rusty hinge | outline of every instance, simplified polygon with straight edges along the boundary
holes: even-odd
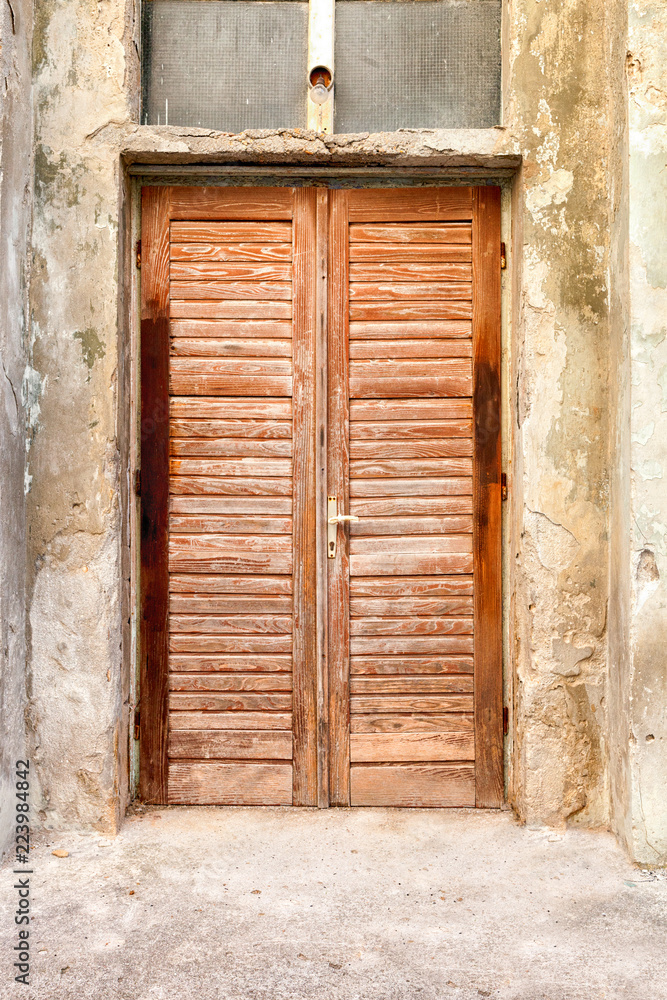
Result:
[[[501,269],[506,269],[507,265],[506,254],[506,246],[505,242],[501,242],[500,247],[500,263]]]
[[[501,474],[501,500],[505,502],[508,498],[508,492],[507,475],[504,471]]]
[[[135,246],[136,261],[136,265],[137,269],[141,269],[141,240],[137,240]]]
[[[140,712],[138,708],[134,711],[134,740],[140,740]]]
[[[503,731],[504,735],[508,735],[509,725],[509,709],[507,706],[503,706]]]
[[[134,491],[136,496],[139,497],[141,496],[141,469],[136,469],[134,475]]]

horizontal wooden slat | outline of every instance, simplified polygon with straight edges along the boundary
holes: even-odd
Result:
[[[350,501],[350,513],[370,520],[386,516],[399,519],[402,515],[412,517],[423,515],[435,516],[454,515],[468,515],[472,513],[472,497],[468,495],[455,495],[442,497],[393,497],[385,499],[354,499]],[[359,526],[352,522],[351,529]]]
[[[472,341],[462,338],[458,340],[429,339],[389,341],[383,340],[361,340],[351,341],[349,355],[352,360],[367,359],[431,358],[436,359],[459,357],[472,357]],[[263,340],[256,343],[265,343]]]
[[[243,261],[268,262],[275,261],[292,261],[292,243],[251,243],[186,242],[176,243],[172,242],[170,248],[170,260],[175,261]]]
[[[262,320],[291,318],[291,301],[262,300],[258,301],[239,300],[217,301],[213,298],[206,300],[189,300],[172,298],[170,302],[170,318],[177,319],[258,319]]]
[[[170,443],[170,452],[171,456],[200,457],[286,457],[290,458],[292,454],[292,440],[276,439],[212,438],[201,438],[197,437],[177,438],[172,436]]]
[[[275,574],[292,572],[292,553],[257,553],[238,551],[220,552],[210,548],[199,550],[175,548],[169,556],[169,573],[231,573],[259,573]]]
[[[474,731],[474,714],[449,712],[445,714],[380,714],[358,715],[352,716],[350,720],[351,733],[396,733],[419,732],[456,732],[468,735]]]
[[[472,316],[472,303],[468,300],[443,299],[438,301],[354,301],[350,302],[349,317],[352,322],[362,321],[386,324],[391,322],[433,320],[470,320]]]
[[[171,475],[230,476],[279,477],[287,477],[292,475],[292,459],[246,458],[241,457],[233,459],[209,459],[171,458],[170,463]]]
[[[259,730],[286,731],[291,733],[292,727],[292,713],[254,712],[182,712],[177,711],[169,713],[169,731],[210,730],[255,731]]]
[[[281,711],[290,710],[292,705],[292,693],[247,693],[239,692],[227,693],[205,692],[170,692],[169,701],[170,710],[225,711]]]
[[[222,553],[231,552],[268,552],[291,553],[292,547],[292,537],[257,535],[224,535],[217,533],[189,535],[171,534],[169,541],[170,552],[194,552],[204,550],[211,550]]]
[[[292,596],[281,596],[234,594],[201,594],[197,587],[194,594],[171,594],[169,607],[171,614],[214,614],[219,615],[250,614],[292,614]],[[435,606],[442,606],[444,602],[425,599]],[[459,604],[466,599],[458,599]],[[457,599],[451,599],[453,604]]]
[[[259,399],[255,397],[237,398],[198,398],[179,397],[170,399],[170,419],[187,418],[217,420],[240,420],[244,422],[252,420],[267,421],[292,421],[292,401],[283,399]]]
[[[355,478],[350,483],[350,497],[431,496],[447,496],[472,495],[472,479],[468,477],[464,478],[442,477],[402,479],[388,478]]]
[[[445,535],[415,536],[389,536],[357,537],[352,538],[350,542],[350,555],[385,553],[426,553],[431,554],[454,553],[472,553],[472,534]]]
[[[429,263],[422,260],[414,262],[400,262],[381,260],[376,262],[350,263],[349,274],[351,282],[365,282],[376,283],[385,281],[396,282],[427,282],[472,281],[472,265],[468,263]]]
[[[372,442],[368,447],[376,447],[374,442],[390,440],[405,442],[415,440],[460,438],[472,436],[472,421],[464,419],[421,420],[405,421],[388,419],[384,420],[379,419],[375,422],[371,422],[355,420],[350,423],[350,442],[356,442],[365,441]]]
[[[355,459],[367,458],[384,459],[437,458],[466,457],[472,455],[472,438],[436,438],[432,439],[401,441],[394,440],[384,441],[364,441],[352,440],[350,444],[350,458]],[[278,453],[273,450],[272,454]]]
[[[262,654],[277,653],[292,654],[292,637],[287,635],[219,635],[179,634],[171,633],[169,640],[170,653],[258,653]]]
[[[469,396],[472,389],[472,376],[432,377],[401,377],[383,378],[370,375],[366,376],[351,377],[349,381],[350,398],[401,397],[424,397]]]
[[[350,675],[410,675],[431,673],[435,674],[464,673],[473,674],[473,656],[417,656],[404,654],[397,656],[353,656],[350,660]]]
[[[172,280],[170,284],[170,293],[173,300],[247,300],[258,302],[263,300],[278,301],[289,301],[292,297],[292,286],[290,281],[217,281],[213,280],[205,281]],[[462,293],[457,298],[466,299],[466,294]],[[446,293],[434,291],[433,296]],[[418,295],[420,299],[427,295]],[[433,284],[433,289],[440,287]],[[388,293],[382,297],[389,297]],[[452,298],[454,293],[449,292]],[[462,282],[461,287],[465,288]]]
[[[474,759],[474,734],[471,727],[469,732],[454,731],[439,733],[396,733],[352,734],[350,740],[350,762],[433,761],[470,761]]]
[[[433,244],[472,244],[472,228],[470,222],[459,222],[448,225],[443,225],[436,222],[428,221],[409,225],[392,223],[366,224],[351,223],[349,227],[349,243],[394,244],[416,243]]]
[[[170,491],[172,495],[212,495],[245,497],[260,496],[277,496],[288,497],[292,495],[293,486],[291,478],[257,479],[202,476],[170,476]]]
[[[378,554],[355,555],[350,557],[350,574],[354,576],[376,575],[380,576],[448,574],[453,573],[472,574],[472,554],[442,554],[434,555],[422,553],[376,553]]]
[[[450,377],[467,377],[472,375],[472,360],[468,358],[446,358],[430,360],[426,365],[422,359],[401,359],[397,360],[375,359],[351,361],[349,366],[350,378],[376,376],[383,379],[413,377],[432,378],[445,376]],[[266,362],[266,370],[260,370],[260,362],[214,362],[222,371],[233,370],[246,373],[244,365],[255,365],[257,374],[284,374],[290,371],[289,366],[284,370],[278,366],[286,365],[285,361]],[[176,362],[184,368],[195,362]],[[230,368],[225,368],[226,363]],[[210,364],[210,362],[199,363]]]
[[[258,497],[171,497],[169,504],[169,509],[172,514],[207,515],[251,515],[292,514],[292,498]]]
[[[433,674],[428,676],[400,675],[355,675],[350,678],[350,694],[355,695],[369,694],[386,695],[434,695],[460,693],[471,693],[473,689],[473,679],[471,675],[439,675]],[[283,679],[289,679],[287,675],[275,675]],[[207,675],[217,680],[218,675]]]
[[[252,376],[265,378],[292,374],[292,359],[280,358],[244,358],[204,359],[200,360],[187,358],[172,358],[170,362],[170,373],[173,379],[177,376],[216,375]]]
[[[292,222],[268,222],[258,219],[251,222],[212,221],[208,222],[199,221],[171,222],[170,237],[172,244],[188,242],[210,243],[235,243],[287,242],[291,247],[292,233]]]
[[[260,805],[292,805],[292,764],[244,763],[234,764],[210,761],[194,763],[171,762],[168,771],[168,800],[170,804]]]
[[[237,671],[241,673],[255,672],[264,673],[272,672],[289,673],[292,668],[292,657],[288,654],[278,654],[268,655],[253,653],[255,654],[224,655],[216,654],[189,654],[171,655],[169,662],[170,670],[178,673],[191,672],[199,673],[214,672],[232,672]]]
[[[427,399],[421,400],[420,399],[376,399],[372,401],[352,400],[350,404],[350,423],[361,421],[399,421],[459,419],[472,419],[472,404],[470,399],[447,399],[437,400]]]
[[[288,420],[223,420],[194,418],[196,419],[172,419],[170,425],[170,432],[173,437],[222,438],[237,438],[247,442],[251,440],[290,440],[292,436],[292,422]]]
[[[351,636],[350,641],[350,652],[351,656],[360,655],[377,655],[388,654],[392,655],[409,654],[448,654],[452,655],[469,654],[473,653],[473,637],[468,634],[454,634],[452,635],[422,636],[417,635],[367,636]]]
[[[250,358],[254,357],[263,358],[275,357],[286,358],[292,358],[292,340],[271,339],[273,340],[247,339],[224,340],[209,338],[189,338],[181,337],[171,340],[171,355],[178,357],[193,357],[198,358],[209,357],[218,358],[229,357]]]
[[[353,322],[349,324],[350,341],[355,342],[359,340],[390,340],[395,342],[400,339],[471,338],[472,334],[472,326],[471,321],[455,320],[433,321],[424,320],[420,321],[378,322]]]
[[[472,476],[472,459],[463,457],[452,457],[450,458],[410,460],[393,459],[372,461],[363,459],[350,460],[350,477],[354,479],[363,478],[417,476]],[[284,473],[276,471],[266,475],[278,475]],[[254,461],[248,458],[247,462]],[[184,469],[182,471],[193,471]],[[182,465],[186,463],[176,463]]]
[[[435,807],[475,807],[474,765],[469,764],[443,763],[439,764],[400,764],[374,765],[352,764],[350,776],[350,802],[352,806]]]
[[[213,758],[244,759],[269,759],[292,760],[292,734],[283,732],[271,731],[259,731],[251,732],[235,730],[220,731],[210,730],[176,730],[169,733],[168,746],[168,755],[172,758],[192,758],[209,759]]]
[[[259,396],[273,395],[291,397],[292,393],[292,378],[287,376],[271,377],[262,377],[254,375],[228,375],[206,372],[181,372],[177,371],[170,375],[169,389],[172,394],[193,395],[212,395],[216,394],[245,396],[255,393]]]
[[[293,218],[293,191],[287,187],[220,187],[173,186],[171,190],[170,205],[171,220],[203,221],[212,221],[216,223],[240,220],[246,225],[259,223],[258,227],[267,225],[265,220],[284,220]],[[174,234],[184,231],[175,228],[172,221],[171,228],[171,239],[177,239]]]
[[[463,533],[472,531],[472,516],[447,516],[438,517],[414,517],[408,518],[397,516],[391,516],[376,518],[366,517],[357,522],[351,522],[350,527],[351,536],[412,535],[422,534]]]
[[[381,579],[374,577],[360,577],[350,581],[350,596],[388,597],[392,596],[405,597],[446,597],[456,595],[473,595],[473,576],[465,577],[426,576],[416,576],[411,578]]]
[[[406,282],[361,282],[350,283],[349,292],[350,302],[379,302],[386,301],[411,303],[417,300],[449,299],[457,301],[472,300],[472,283],[463,281],[451,282],[420,281]],[[211,297],[287,298],[286,294],[269,295],[267,285],[267,294],[249,295],[220,295]],[[175,293],[187,287],[185,282],[183,285],[174,285]],[[192,298],[196,296],[189,294],[178,294],[184,298]],[[233,285],[224,284],[225,290]],[[202,286],[208,289],[218,286]],[[210,297],[203,293],[201,297]]]
[[[413,221],[421,222],[466,221],[472,218],[472,189],[468,187],[443,187],[441,188],[421,188],[403,189],[399,192],[389,189],[378,188],[354,189],[348,191],[350,223],[383,221],[383,223]]]
[[[402,262],[411,263],[436,262],[440,263],[457,262],[466,263],[472,261],[472,248],[470,243],[403,243],[371,242],[359,243],[352,241],[349,247],[349,259],[351,263],[364,262]]]
[[[169,522],[170,531],[181,533],[191,532],[200,533],[220,532],[226,534],[234,533],[249,534],[291,534],[292,528],[292,519],[288,517],[277,518],[263,517],[200,515],[171,515]]]
[[[403,695],[397,694],[377,694],[373,695],[361,694],[350,696],[350,710],[352,714],[383,713],[419,713],[428,712],[441,713],[451,711],[462,712],[471,711],[473,706],[473,695],[468,693],[453,693],[449,694],[428,695],[410,694]]]
[[[172,593],[223,594],[242,595],[249,594],[272,595],[292,595],[292,578],[288,576],[245,576],[233,575],[229,576],[219,575],[210,576],[202,575],[180,575],[176,574],[169,577],[169,588]]]
[[[173,286],[178,289],[178,282],[200,281],[211,282],[243,281],[262,282],[275,281],[290,282],[292,277],[292,265],[288,262],[278,262],[204,261],[196,262],[177,260],[170,263],[170,279]],[[281,299],[286,296],[278,295],[241,296],[243,297],[262,298],[268,297]],[[463,268],[467,265],[451,265]]]
[[[292,620],[291,615],[284,616],[276,615],[256,615],[252,616],[236,615],[197,615],[171,614],[169,621],[170,632],[176,633],[223,634],[227,635],[244,634],[292,634]]]
[[[427,616],[423,617],[412,615],[397,618],[383,617],[354,617],[350,623],[350,635],[355,636],[376,636],[435,635],[460,634],[473,634],[473,622],[472,617],[447,617]],[[174,628],[174,631],[187,630]]]
[[[384,616],[395,617],[412,615],[421,616],[434,615],[439,617],[456,615],[460,616],[473,615],[472,596],[428,597],[409,596],[389,597],[363,597],[351,596],[350,601],[350,613],[353,617],[372,616]]]
[[[210,320],[202,319],[173,319],[170,323],[170,336],[174,339],[188,338],[201,339],[210,338],[216,340],[230,339],[235,340],[240,338],[245,340],[252,339],[265,340],[269,339],[290,340],[292,336],[292,325],[290,320],[236,320],[214,319]]]
[[[169,677],[169,690],[175,692],[287,692],[292,692],[292,677],[290,673],[272,673],[268,674],[252,673],[248,674],[238,673],[223,673],[217,672],[195,673],[190,672],[181,674],[171,671]]]

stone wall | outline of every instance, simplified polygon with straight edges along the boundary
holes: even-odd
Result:
[[[32,0],[14,0],[3,3],[0,12],[0,238],[0,683],[0,853],[14,841],[14,762],[25,755],[25,569],[26,547],[25,486],[25,411],[33,406],[31,370],[26,369],[27,345],[27,302],[31,208],[31,83],[30,44],[32,28]]]
[[[630,498],[623,462],[629,457],[627,207],[631,205],[634,337],[650,355],[643,399],[644,416],[635,410],[635,452],[645,473],[632,501],[637,511],[661,509],[658,444],[665,383],[659,330],[664,282],[652,205],[642,217],[637,196],[628,198],[624,62],[627,16],[626,0],[511,0],[507,7],[505,125],[480,132],[405,131],[389,135],[320,137],[302,130],[247,133],[234,137],[203,130],[138,126],[138,68],[136,16],[130,0],[108,0],[105,4],[47,0],[39,6],[34,45],[35,161],[34,260],[31,292],[33,391],[30,450],[30,737],[40,778],[40,812],[46,825],[113,829],[126,803],[130,651],[127,596],[128,366],[130,309],[125,304],[131,279],[126,164],[180,164],[184,175],[196,165],[436,168],[451,182],[462,166],[502,180],[513,205],[504,226],[510,267],[504,280],[506,384],[510,385],[510,428],[505,445],[512,494],[507,506],[508,690],[511,702],[509,800],[528,823],[607,825],[610,820],[610,752],[616,816],[623,817],[640,760],[654,827],[665,818],[649,776],[659,774],[658,711],[665,711],[667,691],[655,689],[661,634],[650,627],[662,600],[664,542],[649,513],[633,546],[640,590],[630,597]],[[636,70],[641,101],[632,113],[633,185],[664,185],[659,176],[664,92],[656,49]],[[629,728],[630,678],[633,704],[647,730]],[[626,612],[633,622],[633,649],[627,649]],[[608,602],[617,610],[608,636]]]

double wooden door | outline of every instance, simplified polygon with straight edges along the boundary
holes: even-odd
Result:
[[[140,708],[142,797],[160,803],[422,806],[498,806],[502,800],[502,685],[500,612],[500,191],[494,187],[376,189],[144,187],[142,200]]]

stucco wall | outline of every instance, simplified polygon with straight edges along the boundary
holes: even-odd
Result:
[[[26,368],[27,304],[31,202],[31,87],[30,42],[32,27],[32,0],[12,0],[12,5],[4,3],[0,10],[0,206],[0,665],[0,854],[13,841],[14,809],[14,763],[25,754],[25,577],[26,531],[24,484],[25,472],[25,405],[30,406],[31,378]]]
[[[667,5],[659,0],[635,0],[629,6],[628,74],[629,86],[629,154],[630,182],[629,219],[630,234],[629,257],[631,320],[631,470],[627,471],[632,490],[630,578],[632,585],[629,643],[630,668],[628,690],[628,763],[622,828],[634,857],[650,863],[667,859],[667,352]]]
[[[127,565],[123,533],[128,444],[127,330],[118,304],[130,281],[129,255],[122,256],[126,193],[121,163],[230,164],[428,167],[450,171],[473,164],[502,178],[511,191],[512,219],[505,226],[511,268],[505,280],[507,381],[511,387],[511,431],[506,442],[512,496],[508,504],[509,658],[512,738],[508,798],[530,823],[606,825],[610,817],[607,625],[610,565],[621,608],[630,608],[628,560],[622,556],[622,539],[629,536],[629,510],[623,511],[622,429],[613,416],[630,406],[611,364],[629,372],[624,321],[626,216],[624,61],[627,15],[626,0],[510,0],[507,13],[504,126],[476,133],[408,131],[392,135],[319,137],[303,131],[253,132],[234,138],[205,130],[140,127],[138,121],[136,21],[131,4],[116,0],[100,5],[42,3],[35,28],[35,194],[32,355],[39,395],[29,454],[30,508],[31,737],[40,778],[42,816],[49,825],[113,827],[121,814],[125,793],[128,702]],[[652,298],[643,299],[644,327],[655,351],[660,267],[654,246],[647,255],[635,221],[633,231],[642,279]],[[624,766],[627,687],[619,682],[614,711],[617,803],[625,802]],[[642,636],[651,634],[635,603],[634,678],[655,658]],[[610,489],[619,498],[615,558],[609,563]],[[661,409],[665,391],[657,360],[647,410]],[[643,461],[656,462],[660,414],[642,449]],[[641,479],[653,505],[659,504],[657,476]],[[662,580],[662,540],[651,535]],[[648,762],[658,737],[641,746]],[[657,183],[658,157],[646,161]],[[661,600],[651,582],[650,601]]]

